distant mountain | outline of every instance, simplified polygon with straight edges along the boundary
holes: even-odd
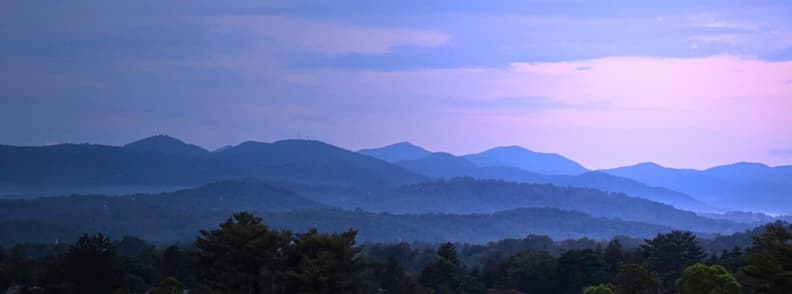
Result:
[[[448,180],[439,180],[409,185],[396,189],[373,189],[296,186],[289,187],[308,198],[321,203],[329,203],[347,209],[360,209],[377,212],[400,213],[452,213],[457,214],[488,213],[517,208],[539,208],[546,207],[583,212],[596,217],[606,217],[661,225],[700,232],[717,233],[727,233],[747,227],[727,221],[719,221],[699,216],[692,212],[678,209],[668,205],[619,193],[610,193],[588,188],[561,187],[548,184],[523,184],[493,180],[476,180],[472,178],[455,178]]]
[[[429,155],[432,152],[408,142],[402,142],[379,148],[369,149],[362,149],[357,152],[363,154],[373,157],[390,162],[396,162],[406,160],[415,160]]]
[[[633,179],[647,184],[661,186],[686,193],[704,201],[725,208],[740,210],[755,210],[776,213],[792,213],[792,166],[783,166],[771,167],[757,163],[739,163],[715,167],[703,170],[667,168],[654,163],[642,163],[636,165],[612,169],[602,170],[602,172]]]
[[[253,176],[265,179],[279,181],[294,181],[318,183],[334,183],[368,185],[389,185],[419,181],[422,177],[404,169],[380,160],[317,141],[305,140],[285,140],[272,143],[265,143],[249,141],[212,155],[217,159],[234,169],[229,172],[239,176]]]
[[[146,138],[124,145],[125,148],[136,150],[162,153],[164,154],[184,156],[199,156],[207,154],[209,151],[195,145],[185,143],[175,138],[164,135],[158,135]]]
[[[440,152],[436,152],[428,155],[419,159],[398,161],[397,164],[416,173],[432,177],[447,178],[465,176],[478,177],[482,173],[482,169],[461,157],[457,157],[448,153]]]
[[[273,181],[345,185],[398,185],[420,181],[422,177],[386,162],[317,141],[297,140],[288,140],[271,143],[248,142],[217,152],[208,152],[165,136],[156,136],[129,144],[123,147],[83,144],[68,144],[34,147],[0,146],[0,190],[27,191],[38,189],[49,191],[54,187],[67,191],[71,188],[85,192],[87,187],[161,185],[180,186],[192,186],[214,181],[245,178],[255,178]]]
[[[499,166],[505,166],[516,167],[527,171],[544,174],[557,175],[576,175],[589,171],[576,162],[557,154],[536,152],[517,146],[509,146],[507,147],[497,147],[480,153],[463,156],[468,160],[476,165],[484,167]]]
[[[87,216],[96,215],[116,209],[120,209],[133,211],[137,210],[145,214],[147,209],[162,208],[187,212],[192,211],[196,212],[210,210],[236,211],[249,210],[272,212],[305,209],[322,208],[327,206],[308,199],[291,191],[257,181],[223,181],[204,185],[196,188],[156,194],[133,194],[121,196],[78,195],[12,200],[0,200],[0,208],[3,212],[0,216],[0,221],[4,221],[32,217],[36,220],[64,224],[68,224],[70,220],[64,219],[76,214],[83,214]],[[64,216],[63,210],[69,211]]]
[[[221,182],[205,185],[197,188],[157,194],[135,194],[123,196],[80,195],[12,200],[0,200],[0,232],[4,228],[3,224],[23,223],[22,228],[36,228],[53,233],[57,237],[68,238],[67,233],[102,232],[114,234],[119,237],[123,235],[151,236],[156,239],[181,240],[173,237],[186,233],[195,234],[196,225],[209,225],[200,218],[217,213],[228,215],[237,211],[276,212],[326,208],[326,206],[307,199],[293,192],[262,183],[261,182]],[[35,239],[35,233],[26,233],[29,237]],[[1,237],[0,242],[9,242]],[[11,229],[6,225],[5,230]]]
[[[0,146],[0,189],[16,186],[29,186],[43,189],[53,186],[81,186],[148,185],[169,184],[174,185],[207,183],[212,177],[206,172],[208,156],[185,156],[134,148],[86,144],[61,144],[59,145],[28,147]]]
[[[467,157],[458,157],[445,153],[435,153],[417,160],[402,161],[397,164],[419,174],[437,178],[444,178],[463,177],[467,176],[479,179],[495,179],[507,181],[526,183],[548,183],[563,186],[592,188],[605,191],[620,192],[654,201],[669,204],[679,208],[698,211],[711,211],[713,208],[685,194],[664,188],[648,186],[640,182],[599,172],[589,172],[574,176],[568,175],[547,175],[530,172],[518,168],[505,166],[479,167],[469,162]]]
[[[609,239],[618,236],[628,236],[638,238],[648,238],[658,233],[671,231],[670,227],[607,218],[593,217],[584,213],[548,208],[522,208],[487,214],[455,215],[451,214],[380,214],[358,211],[331,210],[295,211],[279,213],[270,213],[262,216],[264,222],[275,227],[302,231],[312,228],[318,228],[323,231],[342,231],[352,227],[359,229],[358,238],[360,242],[465,242],[481,244],[506,238],[520,238],[530,235],[546,235],[557,240],[582,238]]]
[[[138,194],[122,196],[76,195],[61,197],[49,197],[25,200],[0,200],[0,246],[27,241],[48,242],[58,239],[65,242],[73,240],[82,232],[103,232],[115,238],[125,235],[132,235],[155,241],[172,242],[194,239],[200,229],[212,229],[234,212],[244,210],[254,212],[270,227],[303,231],[309,228],[318,228],[324,231],[340,231],[355,227],[360,231],[359,240],[364,242],[423,241],[427,242],[454,241],[481,243],[500,239],[521,237],[531,234],[545,234],[557,239],[586,237],[603,239],[617,236],[648,237],[660,232],[669,231],[672,227],[591,216],[585,213],[549,208],[522,208],[488,214],[454,215],[448,214],[398,215],[334,209],[315,202],[288,190],[255,181],[240,182],[222,182],[205,185],[198,188],[158,194]]]

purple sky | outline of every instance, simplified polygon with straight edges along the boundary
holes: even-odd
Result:
[[[407,140],[432,150],[464,154],[502,145],[519,145],[538,151],[561,153],[590,168],[607,168],[651,160],[667,166],[700,168],[740,161],[756,161],[773,165],[792,164],[792,17],[792,5],[785,1],[745,4],[741,1],[715,1],[703,4],[669,3],[662,5],[637,4],[632,1],[567,1],[505,1],[493,6],[486,1],[397,1],[389,4],[354,1],[236,1],[230,4],[211,1],[6,1],[0,8],[0,144],[27,145],[78,142],[121,144],[153,134],[168,134],[210,149],[247,140],[273,141],[302,135],[354,150]]]

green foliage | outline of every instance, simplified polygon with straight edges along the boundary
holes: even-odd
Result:
[[[571,250],[561,255],[558,261],[558,274],[560,289],[560,293],[577,293],[586,286],[605,283],[609,281],[608,266],[600,253],[591,249],[586,249],[582,250]]]
[[[642,294],[655,294],[659,292],[661,283],[659,278],[656,273],[651,273],[642,266],[638,264],[620,264],[615,280],[619,293]]]
[[[718,265],[708,266],[700,263],[688,267],[684,272],[679,282],[678,289],[680,294],[742,294],[742,288],[735,278],[724,268]]]
[[[219,229],[209,231],[201,230],[201,237],[197,238],[195,244],[199,250],[199,257],[201,272],[201,279],[205,281],[209,287],[234,292],[257,293],[264,289],[272,289],[275,277],[276,265],[281,257],[282,249],[288,241],[288,234],[270,230],[262,223],[261,219],[249,213],[237,213],[220,225]]]
[[[449,242],[442,245],[438,248],[437,254],[431,263],[425,267],[421,273],[420,280],[421,284],[437,293],[452,293],[460,287],[462,279],[462,268],[457,255],[455,245]]]
[[[500,282],[499,288],[508,289],[515,289],[525,292],[541,294],[549,294],[555,292],[556,284],[555,275],[557,268],[556,258],[545,251],[526,251],[510,257],[504,268],[498,273]]]
[[[315,229],[295,234],[270,229],[257,217],[249,213],[236,213],[214,230],[202,232],[195,242],[155,248],[145,240],[127,236],[113,243],[103,236],[84,236],[72,245],[19,244],[7,250],[0,250],[1,288],[7,288],[13,280],[19,291],[57,293],[174,293],[186,289],[191,293],[449,293],[507,293],[522,292],[543,294],[556,293],[628,293],[641,294],[676,293],[676,288],[662,287],[661,278],[675,274],[675,265],[687,262],[662,258],[701,258],[696,240],[690,233],[674,232],[649,240],[641,247],[638,240],[623,238],[608,243],[585,238],[555,242],[545,236],[528,236],[522,239],[507,239],[486,244],[424,243],[357,244],[357,231],[351,229],[341,233],[321,233]],[[770,230],[745,251],[750,253],[749,266],[744,268],[741,279],[751,280],[756,293],[783,293],[787,286],[783,270],[788,268],[790,236],[785,228]],[[730,275],[727,268],[698,265],[689,269],[679,282],[681,293],[696,293],[704,287],[723,284]],[[742,249],[733,249],[720,254],[716,262],[739,265],[746,260]]]
[[[609,286],[604,284],[600,284],[600,285],[593,286],[586,289],[583,293],[586,294],[615,294],[614,290]]]
[[[458,257],[455,245],[449,242],[439,246],[436,255],[430,264],[425,267],[422,271],[419,279],[420,283],[434,293],[479,293],[484,292],[484,287],[466,272]]]
[[[700,262],[705,256],[704,252],[698,245],[695,235],[690,232],[672,231],[671,233],[663,234],[658,234],[654,239],[646,240],[646,244],[641,246],[647,259],[647,263],[650,270],[660,273],[664,289],[669,290],[675,289],[676,281],[681,275],[685,268],[693,264]]]
[[[748,265],[741,269],[743,283],[749,288],[759,293],[789,293],[787,291],[792,288],[792,226],[778,225],[768,226],[765,232],[754,239],[753,246],[748,252]]]
[[[293,245],[289,246],[289,254],[286,266],[286,293],[362,293],[364,281],[362,274],[363,266],[360,259],[360,248],[354,245],[357,231],[350,230],[340,234],[321,234],[314,229],[305,233],[297,234],[292,240]]]

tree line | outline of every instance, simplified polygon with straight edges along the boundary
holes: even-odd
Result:
[[[115,242],[102,234],[84,235],[72,244],[22,244],[0,251],[0,290],[17,293],[182,293],[186,290],[193,293],[531,293],[788,293],[792,287],[792,226],[782,223],[770,224],[746,248],[736,247],[707,255],[694,233],[679,231],[659,234],[638,244],[626,244],[618,238],[605,243],[582,240],[555,243],[547,237],[531,236],[521,240],[505,240],[484,245],[473,245],[448,243],[431,246],[424,244],[356,244],[357,231],[351,230],[339,233],[321,233],[316,230],[301,232],[271,229],[252,213],[241,212],[233,215],[213,230],[202,230],[194,242],[159,248],[143,240],[130,237]]]

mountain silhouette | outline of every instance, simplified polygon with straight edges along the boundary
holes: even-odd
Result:
[[[578,175],[546,175],[523,170],[515,167],[503,166],[479,167],[469,162],[466,157],[457,157],[447,153],[434,153],[421,159],[397,162],[397,164],[419,174],[436,178],[470,177],[480,179],[494,179],[513,182],[528,183],[552,184],[564,186],[590,188],[613,192],[620,192],[633,196],[668,204],[678,208],[697,211],[712,211],[714,208],[686,194],[660,187],[652,187],[637,181],[600,172],[588,172]]]
[[[378,148],[368,149],[362,149],[357,152],[360,153],[387,161],[392,163],[405,160],[413,160],[422,158],[430,154],[431,152],[421,147],[415,145],[409,142],[402,142]]]
[[[686,193],[704,201],[720,207],[741,210],[755,210],[776,213],[792,213],[792,198],[789,197],[792,190],[792,166],[783,166],[771,167],[758,163],[742,162],[728,165],[718,166],[704,170],[668,168],[654,163],[642,163],[631,166],[602,170],[602,172],[636,180],[647,184],[660,186]]]
[[[497,166],[507,166],[516,167],[527,171],[552,175],[574,175],[581,174],[588,171],[588,170],[576,162],[569,159],[559,154],[535,152],[518,146],[508,146],[506,147],[498,147],[479,153],[463,156],[468,160],[476,165],[484,167]]]
[[[34,147],[0,146],[0,186],[6,189],[21,186],[44,190],[54,186],[65,187],[63,192],[70,192],[69,187],[135,185],[198,185],[214,181],[254,178],[273,181],[344,185],[397,185],[419,181],[423,178],[402,168],[377,159],[316,141],[300,140],[288,140],[271,143],[248,142],[217,152],[202,152],[173,138],[162,136],[156,136],[129,144],[123,147],[85,144],[66,144]],[[183,149],[187,153],[174,153]]]
[[[195,145],[185,143],[175,138],[165,135],[158,135],[146,138],[124,145],[125,148],[143,151],[157,152],[165,154],[188,156],[199,156],[207,154],[209,151]]]

